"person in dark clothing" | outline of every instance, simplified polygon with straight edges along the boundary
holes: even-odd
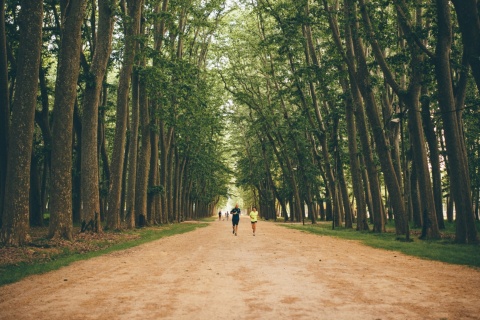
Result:
[[[240,216],[241,211],[238,206],[238,204],[236,204],[235,208],[231,210],[232,218],[232,228],[233,228],[232,232],[236,237],[237,235],[237,233]]]

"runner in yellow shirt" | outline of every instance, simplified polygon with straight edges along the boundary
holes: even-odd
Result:
[[[254,208],[253,206],[252,210],[249,215],[251,220],[251,224],[253,233],[253,236],[255,236],[256,226],[258,219],[258,212],[255,206]]]

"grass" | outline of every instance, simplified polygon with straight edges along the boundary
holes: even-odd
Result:
[[[62,267],[67,266],[76,261],[84,260],[99,256],[116,251],[123,250],[156,240],[161,238],[192,231],[197,228],[207,226],[209,219],[206,219],[199,223],[186,223],[132,230],[123,232],[128,235],[115,243],[101,239],[97,240],[93,245],[94,240],[88,240],[90,243],[89,249],[85,250],[84,246],[80,251],[73,246],[65,247],[58,252],[53,254],[45,261],[40,261],[36,260],[27,262],[0,265],[0,286],[16,282],[28,276],[36,274],[40,274],[59,269]],[[83,242],[86,240],[79,240],[76,242]]]
[[[466,245],[453,243],[453,238],[455,231],[454,224],[450,223],[446,223],[446,229],[441,231],[442,235],[442,239],[438,240],[419,240],[417,234],[421,231],[418,229],[411,229],[411,242],[398,241],[394,232],[393,222],[388,224],[386,233],[359,232],[354,229],[346,229],[342,227],[338,227],[333,231],[331,222],[318,222],[316,225],[308,224],[303,225],[299,224],[280,224],[290,228],[295,229],[311,233],[351,240],[355,240],[372,247],[388,250],[401,252],[408,255],[426,259],[467,266],[476,268],[480,268],[480,245],[476,244]],[[477,230],[479,230],[480,224],[477,224]]]

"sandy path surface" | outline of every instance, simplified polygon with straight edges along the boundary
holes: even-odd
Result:
[[[480,271],[464,267],[412,258],[398,253],[369,248],[356,242],[309,234],[277,226],[272,223],[259,222],[257,235],[253,238],[248,219],[242,216],[238,236],[232,236],[230,222],[218,221],[189,233],[165,238],[127,250],[76,263],[48,274],[29,277],[15,284],[0,287],[0,319],[265,319],[480,319]]]

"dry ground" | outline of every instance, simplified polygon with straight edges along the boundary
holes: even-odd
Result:
[[[398,253],[370,248],[353,241],[313,235],[259,221],[257,235],[253,238],[248,219],[242,216],[238,236],[232,236],[230,222],[218,221],[189,233],[165,238],[130,249],[79,262],[47,274],[29,277],[17,283],[0,287],[0,319],[265,319],[480,319],[480,271],[465,267],[418,259]]]

